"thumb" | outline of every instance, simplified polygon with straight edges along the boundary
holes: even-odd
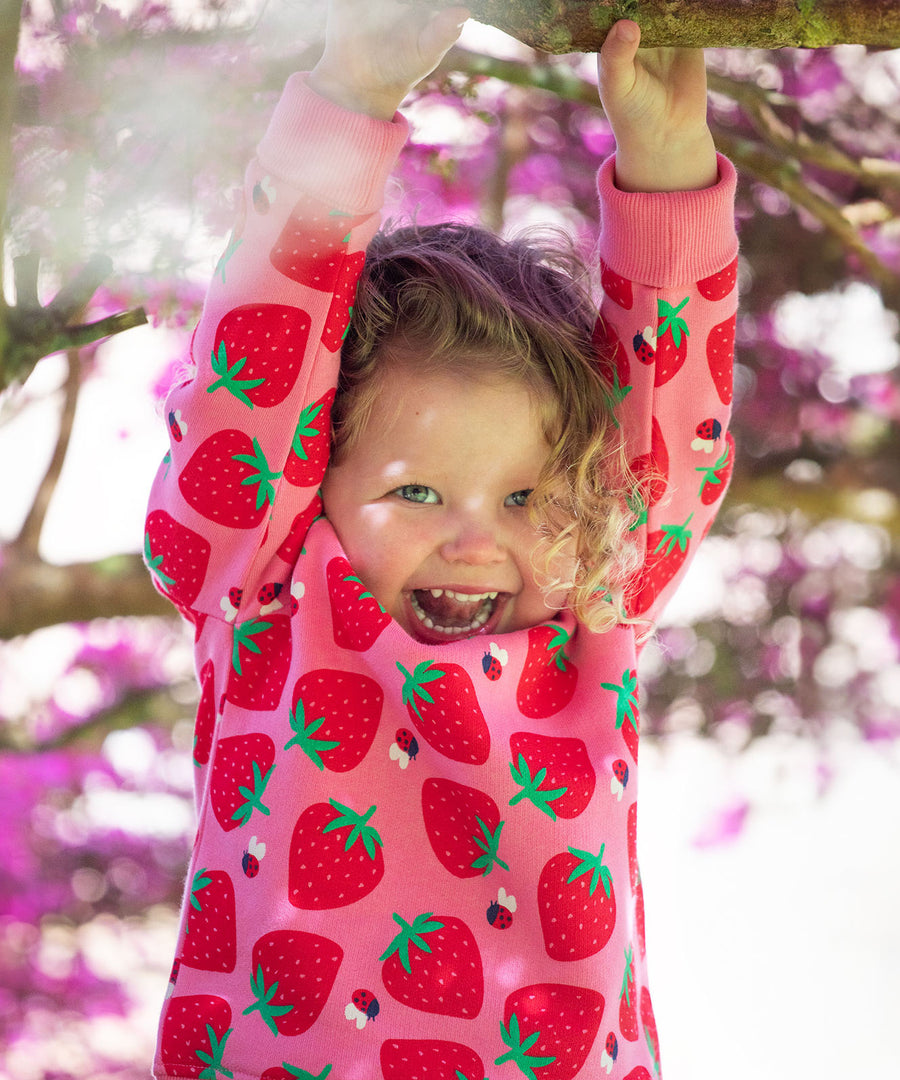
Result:
[[[601,98],[605,101],[622,97],[630,91],[635,80],[634,63],[640,42],[641,34],[639,24],[630,20],[618,20],[610,29],[598,55],[598,75]]]
[[[430,20],[422,31],[419,42],[420,51],[422,55],[431,59],[436,65],[459,37],[463,27],[470,14],[468,8],[457,6],[438,11]]]

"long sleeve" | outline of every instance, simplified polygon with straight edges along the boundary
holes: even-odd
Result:
[[[317,490],[327,465],[331,409],[341,346],[367,244],[378,225],[384,185],[407,135],[405,120],[384,123],[341,109],[311,92],[303,75],[292,76],[245,178],[243,204],[234,232],[218,265],[192,343],[193,376],[173,389],[165,405],[171,444],[152,488],[145,535],[145,557],[156,585],[191,620],[209,615],[239,621],[246,613],[248,595],[261,603],[286,583],[309,525],[320,509]]]
[[[615,387],[616,415],[625,440],[628,463],[639,482],[638,523],[633,535],[643,556],[640,571],[632,581],[626,597],[628,613],[654,623],[680,581],[717,512],[733,468],[734,442],[728,429],[732,402],[732,369],[737,298],[737,246],[733,210],[736,174],[729,160],[719,156],[719,183],[706,190],[659,194],[620,192],[614,185],[615,158],[608,159],[597,178],[601,200],[602,228],[599,247],[604,295],[597,335],[602,361]]]

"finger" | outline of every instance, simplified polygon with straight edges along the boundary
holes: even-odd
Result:
[[[441,57],[449,50],[459,37],[463,27],[470,14],[466,7],[457,6],[440,10],[433,16],[423,30],[420,39],[420,50],[424,56]]]
[[[598,54],[598,72],[601,94],[608,94],[615,97],[625,95],[631,88],[635,79],[634,64],[640,42],[640,26],[631,20],[618,20],[610,30]]]

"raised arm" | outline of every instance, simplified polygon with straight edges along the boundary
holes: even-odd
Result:
[[[656,50],[638,53],[639,31],[635,23],[617,23],[599,55],[599,92],[617,140],[617,155],[602,167],[599,178],[602,220],[600,251],[604,297],[597,335],[602,359],[616,387],[617,413],[632,470],[641,482],[635,507],[640,519],[634,535],[643,552],[643,563],[628,596],[628,612],[654,622],[676,587],[719,508],[733,468],[734,444],[728,429],[732,400],[732,369],[736,308],[737,240],[734,229],[735,169],[716,153],[706,122],[706,81],[702,51]]]
[[[195,373],[172,390],[165,406],[171,445],[153,486],[145,532],[145,557],[156,584],[190,619],[211,615],[239,622],[253,618],[268,597],[286,588],[306,531],[322,505],[316,493],[328,461],[331,411],[342,339],[347,327],[366,245],[378,226],[385,182],[406,137],[406,125],[394,110],[408,90],[436,64],[458,35],[465,9],[454,8],[434,16],[404,7],[393,0],[332,0],[326,50],[312,75],[291,77],[248,172],[239,219],[215,272],[190,349]]]

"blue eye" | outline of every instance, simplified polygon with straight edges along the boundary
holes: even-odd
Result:
[[[419,504],[436,504],[440,502],[438,494],[431,488],[424,485],[416,484],[408,484],[395,489],[394,493],[399,495],[400,498],[406,501]]]
[[[507,506],[524,507],[527,505],[529,499],[533,492],[533,489],[523,489],[509,495],[505,501]]]

